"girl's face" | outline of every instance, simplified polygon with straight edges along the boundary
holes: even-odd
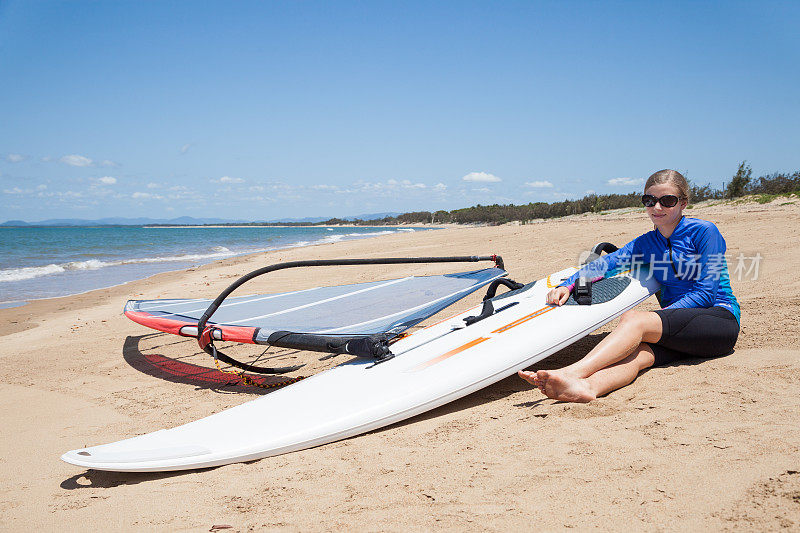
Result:
[[[663,207],[659,201],[652,207],[646,207],[646,211],[654,225],[658,228],[663,228],[671,230],[677,225],[681,218],[683,210],[687,204],[686,199],[680,199],[678,203],[672,207]],[[654,184],[645,190],[645,194],[651,195],[659,198],[665,195],[674,195],[680,198],[681,194],[678,188],[670,183]]]

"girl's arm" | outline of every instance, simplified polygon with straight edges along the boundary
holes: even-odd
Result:
[[[697,233],[694,240],[698,252],[694,259],[689,272],[693,282],[691,290],[665,308],[707,308],[712,306],[716,300],[721,277],[726,267],[726,262],[724,256],[726,249],[726,244],[718,229],[710,224],[705,230]]]

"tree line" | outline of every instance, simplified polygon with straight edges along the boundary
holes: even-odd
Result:
[[[397,216],[371,220],[349,220],[334,218],[313,224],[303,223],[280,223],[280,225],[361,225],[370,226],[412,224],[500,224],[517,221],[523,223],[537,219],[546,219],[586,213],[597,213],[620,208],[641,207],[641,192],[633,192],[626,194],[589,194],[579,199],[551,203],[535,202],[521,205],[507,204],[480,205],[448,211],[420,211],[405,213]],[[690,181],[691,201],[696,202],[712,199],[732,199],[748,195],[762,195],[767,202],[773,195],[800,194],[800,171],[789,173],[776,172],[753,179],[751,166],[743,160],[731,180],[719,188],[715,188],[708,184],[700,186]]]
[[[630,207],[641,207],[641,193],[634,192],[626,194],[589,194],[579,199],[551,203],[537,202],[522,205],[506,204],[480,205],[448,211],[422,211],[406,213],[393,217],[366,221],[358,220],[350,222],[338,219],[332,219],[321,224],[327,225],[348,223],[368,225],[457,223],[462,224],[482,223],[487,224],[500,224],[515,221],[524,223],[531,220],[553,218],[585,213],[598,213],[609,210]],[[710,184],[700,185],[690,182],[690,191],[692,202],[698,202],[711,199],[731,199],[749,195],[783,195],[791,193],[800,193],[800,171],[789,173],[776,172],[753,179],[752,170],[747,161],[743,161],[730,181],[719,188],[714,188]]]

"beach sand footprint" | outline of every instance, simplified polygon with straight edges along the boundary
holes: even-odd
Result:
[[[800,526],[800,471],[796,469],[788,469],[778,475],[770,477],[765,481],[760,482],[748,489],[745,498],[736,503],[731,511],[719,514],[723,521],[735,524],[736,528],[763,530],[765,524],[779,524],[781,528],[789,530],[797,530]]]

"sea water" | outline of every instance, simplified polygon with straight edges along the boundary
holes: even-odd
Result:
[[[99,226],[95,227],[0,227],[0,307],[7,307],[26,300],[63,296],[116,285],[162,272],[181,269],[228,257],[278,249],[369,237],[403,231],[415,231],[409,228],[361,227],[185,227]]]

